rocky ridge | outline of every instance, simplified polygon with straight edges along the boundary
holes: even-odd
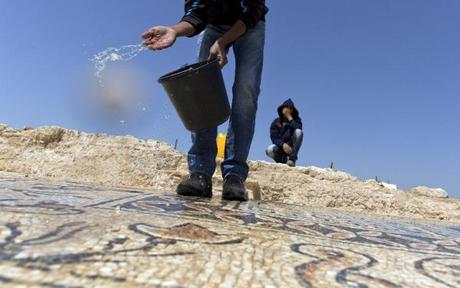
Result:
[[[176,185],[187,175],[186,155],[180,153],[167,144],[154,140],[143,141],[131,136],[112,136],[104,134],[90,134],[58,127],[48,127],[16,129],[5,125],[0,125],[0,171],[18,173],[32,177],[91,183],[97,185],[135,187],[147,189],[153,193],[157,191],[173,193]],[[268,163],[263,161],[249,161],[250,173],[247,183],[252,198],[319,208],[325,207],[343,210],[377,214],[460,222],[460,200],[450,199],[444,190],[425,187],[418,187],[404,191],[389,188],[374,180],[362,181],[347,173],[314,167],[302,167],[290,168],[285,165]],[[218,170],[213,178],[215,194],[219,198],[222,181]]]

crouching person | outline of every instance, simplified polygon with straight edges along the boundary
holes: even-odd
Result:
[[[301,147],[303,139],[302,122],[301,118],[299,117],[299,113],[291,99],[288,99],[277,109],[279,117],[272,122],[270,129],[270,136],[273,144],[268,147],[265,153],[276,162],[285,164],[295,168],[298,157],[298,153]]]

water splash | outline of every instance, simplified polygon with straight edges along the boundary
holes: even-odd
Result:
[[[129,77],[123,77],[121,81],[117,80],[118,78],[111,77],[110,71],[106,71],[110,63],[119,62],[126,62],[131,60],[136,57],[141,53],[149,49],[142,44],[136,44],[132,45],[125,45],[117,48],[113,47],[108,48],[94,55],[89,59],[94,66],[94,74],[102,102],[108,109],[110,111],[119,117],[119,125],[128,126],[129,121],[129,117],[125,115],[123,116],[117,114],[132,103],[136,103],[133,107],[134,111],[144,113],[148,112],[150,109],[143,100],[132,99],[134,93],[126,93],[126,91],[132,92],[130,91],[136,87],[125,88],[129,85],[138,84],[136,81],[129,80]],[[161,112],[163,119],[167,121],[171,118],[166,105],[163,105],[163,108]],[[104,79],[104,71],[107,74]]]
[[[108,48],[94,55],[89,59],[94,66],[94,74],[97,86],[96,93],[106,111],[118,117],[124,117],[118,121],[120,125],[125,126],[128,124],[127,115],[120,116],[125,112],[133,108],[137,111],[146,112],[147,109],[140,99],[140,101],[135,97],[141,97],[142,93],[138,89],[142,89],[141,83],[134,70],[117,70],[115,75],[112,70],[110,75],[104,75],[110,63],[119,62],[126,62],[131,60],[147,49],[143,44],[135,44],[133,45],[125,45],[117,48],[113,47]],[[137,107],[131,107],[131,102],[138,100]]]
[[[94,64],[95,70],[95,76],[99,85],[104,88],[103,78],[102,75],[107,66],[107,63],[111,62],[124,61],[129,61],[147,49],[146,47],[141,44],[135,45],[125,45],[118,48],[108,48],[94,55],[90,60]]]

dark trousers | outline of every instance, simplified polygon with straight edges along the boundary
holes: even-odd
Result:
[[[266,153],[268,157],[272,158],[275,162],[280,163],[285,163],[289,160],[297,161],[298,157],[298,153],[302,145],[303,141],[303,131],[299,129],[296,129],[292,137],[288,143],[291,147],[293,151],[292,155],[288,155],[284,152],[283,148],[276,145],[275,144],[271,145],[266,149]]]

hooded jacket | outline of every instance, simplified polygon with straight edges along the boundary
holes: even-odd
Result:
[[[293,101],[291,99],[287,99],[283,104],[279,106],[277,110],[279,117],[274,120],[271,125],[270,130],[270,136],[273,144],[278,145],[276,146],[282,147],[284,143],[288,143],[288,144],[292,145],[291,141],[292,135],[293,137],[295,129],[302,129],[302,121],[300,117],[299,118],[299,113],[295,106]],[[292,115],[293,119],[292,121],[288,121],[284,116],[282,112],[284,107],[289,107],[293,109]]]
[[[243,21],[248,29],[254,27],[259,21],[264,20],[268,9],[265,4],[265,0],[185,0],[185,14],[182,19],[182,21],[188,22],[195,28],[195,32],[193,36],[204,30],[207,24],[222,25],[234,25],[237,20]]]

